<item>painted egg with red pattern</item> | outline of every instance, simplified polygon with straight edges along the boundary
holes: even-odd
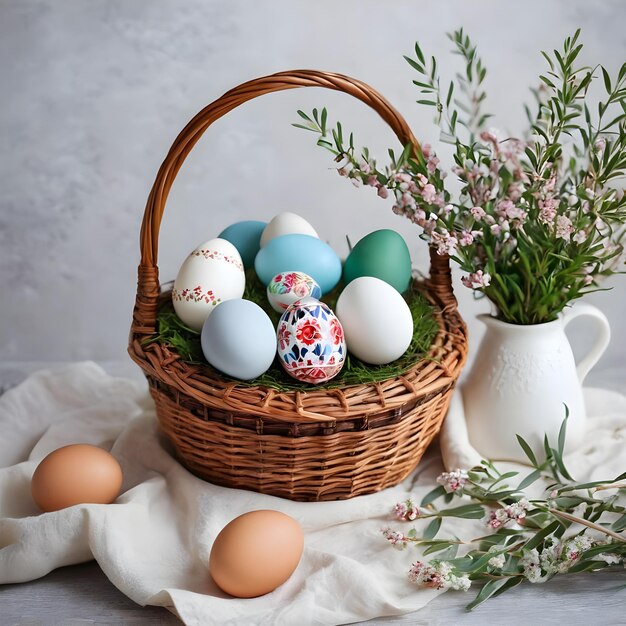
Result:
[[[310,276],[302,272],[294,271],[283,272],[274,276],[268,285],[266,290],[268,300],[273,309],[281,313],[298,300],[308,297],[319,299],[322,294],[320,287],[316,281]]]
[[[321,384],[330,380],[340,372],[345,362],[346,348],[343,329],[339,320],[326,304],[314,298],[308,297],[297,301],[284,312],[279,321],[277,331],[278,353],[280,363],[288,374],[299,381],[314,384]]]

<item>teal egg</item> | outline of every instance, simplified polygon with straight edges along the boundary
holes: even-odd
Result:
[[[256,256],[259,251],[261,236],[268,223],[260,221],[250,220],[248,221],[240,221],[229,226],[218,235],[219,238],[225,239],[234,245],[238,251],[246,268],[252,267]]]
[[[395,231],[388,229],[382,229],[371,233],[362,238],[352,249],[345,262],[343,270],[343,277],[346,285],[356,278],[367,276],[375,277],[386,282],[395,288],[398,292],[403,293],[407,290],[411,280],[412,270],[410,254],[406,243],[401,235]]]
[[[334,288],[341,278],[341,263],[337,255],[328,244],[313,236],[301,234],[288,234],[271,239],[258,253],[255,260],[255,269],[258,277],[264,285],[268,285],[274,276],[283,272],[302,272],[312,277],[320,286],[322,293],[326,293]]]

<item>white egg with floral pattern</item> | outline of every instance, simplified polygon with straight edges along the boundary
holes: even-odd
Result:
[[[296,301],[284,312],[279,321],[277,333],[279,362],[288,374],[299,381],[314,384],[322,384],[334,378],[341,370],[345,362],[346,348],[343,330],[340,321],[326,304],[310,297]]]
[[[172,291],[172,301],[174,309],[179,318],[190,328],[199,332],[207,318],[219,303],[228,300],[242,297],[245,289],[245,280],[244,267],[239,253],[233,244],[224,239],[215,238],[205,242],[193,250],[184,261],[177,275]]]
[[[306,297],[311,297],[317,300],[322,296],[321,289],[317,282],[310,276],[304,272],[294,271],[283,272],[274,276],[268,285],[266,291],[268,300],[273,309],[281,313],[295,302]]]

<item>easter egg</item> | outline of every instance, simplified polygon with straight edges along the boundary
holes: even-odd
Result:
[[[359,359],[367,363],[379,365],[389,363],[402,356],[411,343],[413,334],[413,321],[411,312],[406,302],[397,290],[384,281],[374,277],[359,277],[350,282],[341,293],[336,304],[336,311],[345,333],[348,350]]]
[[[315,384],[327,382],[340,372],[345,362],[346,348],[342,326],[337,317],[326,304],[312,298],[305,298],[296,302],[287,309],[280,318],[277,332],[279,361],[287,373],[299,381]]]
[[[315,237],[302,234],[291,234],[274,238],[266,246],[261,248],[255,259],[255,268],[257,275],[263,284],[268,285],[275,275],[282,273],[298,271],[307,274],[317,282],[323,294],[333,289],[341,278],[341,262],[336,254],[328,244]]]
[[[371,233],[362,238],[352,249],[345,262],[343,270],[343,277],[346,284],[358,277],[367,276],[375,277],[390,284],[400,293],[404,293],[408,288],[412,274],[410,254],[406,243],[400,234],[392,230],[382,229]]]
[[[302,556],[304,545],[304,535],[302,529],[296,520],[281,512],[269,510],[257,510],[240,515],[225,526],[217,536],[211,549],[209,560],[209,570],[214,582],[225,592],[238,598],[252,598],[271,592],[286,581],[296,569]]]
[[[301,272],[284,272],[273,277],[267,287],[266,291],[268,300],[273,309],[281,313],[296,301],[305,297],[311,297],[318,300],[321,296],[321,289],[314,279],[307,275]]]
[[[304,218],[294,213],[288,212],[284,212],[277,215],[271,220],[262,233],[260,244],[263,247],[268,244],[271,239],[288,234],[303,234],[318,238],[318,235],[314,228]]]
[[[250,220],[248,221],[240,221],[229,226],[220,233],[217,237],[227,240],[235,246],[239,253],[245,268],[253,267],[254,259],[260,248],[260,240],[267,223],[262,221]]]
[[[192,329],[199,332],[204,322],[216,306],[221,302],[235,298],[241,298],[245,288],[245,277],[243,264],[240,256],[234,245],[224,239],[216,238],[205,242],[192,251],[183,263],[177,275],[172,291],[172,300],[175,312],[182,321]]]
[[[276,336],[273,324],[265,311],[254,302],[241,299],[231,299],[218,305],[202,326],[201,343],[204,356],[213,367],[230,376],[243,380],[249,380],[261,375],[272,365],[276,352]]]
[[[40,509],[46,512],[55,511],[78,504],[92,503],[101,504],[110,504],[118,497],[123,479],[121,467],[116,459],[108,452],[96,446],[85,444],[74,444],[57,449],[46,456],[38,465],[31,479],[31,492],[34,500]]]

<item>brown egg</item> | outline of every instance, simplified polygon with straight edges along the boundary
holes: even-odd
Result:
[[[285,582],[295,570],[300,560],[304,545],[303,531],[298,523],[286,514],[270,510],[251,511],[238,517],[224,527],[215,540],[210,554],[209,567],[211,575],[218,586],[228,594],[242,598],[256,597],[270,592]]]
[[[58,510],[81,503],[98,503],[107,504],[113,502],[119,494],[123,479],[121,467],[116,459],[108,452],[98,447],[85,444],[74,444],[57,449],[43,459],[34,472],[31,483],[31,490],[34,501],[44,511],[49,512]]]

